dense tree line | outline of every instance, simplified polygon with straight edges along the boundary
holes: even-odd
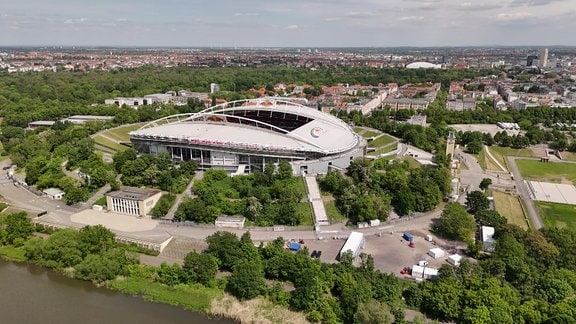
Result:
[[[254,96],[249,89],[267,87],[279,83],[308,84],[314,86],[308,90],[311,96],[324,85],[332,85],[341,83],[375,85],[392,82],[399,83],[444,82],[490,74],[494,71],[452,70],[439,70],[392,68],[379,69],[367,68],[339,67],[321,68],[314,70],[306,68],[286,67],[240,68],[228,67],[196,68],[181,66],[169,68],[148,66],[139,68],[111,71],[71,72],[67,71],[51,72],[2,73],[0,80],[0,116],[4,116],[4,124],[25,127],[27,123],[36,120],[55,120],[75,114],[116,116],[116,122],[125,123],[149,120],[148,116],[159,107],[150,107],[139,110],[134,110],[128,107],[106,106],[102,104],[106,98],[140,96],[156,93],[186,89],[191,91],[208,92],[210,83],[214,82],[219,83],[223,91],[219,96],[231,100],[240,99]],[[165,107],[160,114],[167,115],[180,111],[185,112],[197,110],[192,103],[189,107]]]
[[[8,126],[3,126],[0,139],[13,164],[26,171],[26,184],[34,185],[40,190],[51,187],[61,188],[66,194],[64,198],[67,204],[71,204],[86,200],[90,193],[106,184],[116,185],[116,172],[110,165],[104,162],[101,157],[94,152],[94,140],[90,138],[90,126],[75,125],[71,123],[57,123],[49,128],[42,128],[32,131],[26,131],[18,127]],[[76,176],[72,176],[73,171],[79,171]],[[94,123],[92,127],[99,128]]]
[[[186,258],[182,267],[176,264],[172,266],[163,265],[168,278],[176,278],[170,285],[188,282],[190,277],[185,272],[193,270],[194,276],[204,279],[195,281],[210,285],[219,285],[241,300],[264,296],[274,303],[307,313],[308,319],[314,322],[333,323],[349,323],[368,318],[384,319],[380,323],[405,323],[401,298],[403,284],[394,274],[385,274],[375,269],[372,257],[367,255],[361,255],[361,265],[357,267],[352,266],[352,258],[350,254],[344,256],[341,263],[327,264],[311,258],[307,247],[296,253],[286,249],[284,240],[280,237],[264,246],[256,247],[247,232],[240,238],[229,232],[217,232],[207,238],[208,248],[201,253],[191,252]],[[216,270],[224,271],[230,274],[220,279],[215,279]],[[290,293],[282,286],[288,282],[293,284],[295,289]]]
[[[126,150],[117,152],[113,157],[112,167],[121,175],[121,181],[123,185],[138,187],[150,187],[157,188],[172,193],[182,193],[194,175],[197,165],[195,161],[183,161],[177,164],[173,161],[168,153],[160,153],[155,155],[149,154],[139,154],[131,148]]]
[[[376,219],[387,220],[392,206],[398,215],[408,215],[415,212],[424,212],[432,210],[440,203],[443,197],[451,191],[449,171],[445,168],[440,168],[425,166],[417,168],[410,168],[408,162],[374,163],[367,159],[355,159],[347,169],[346,176],[336,171],[332,171],[319,181],[322,190],[332,193],[335,197],[337,206],[343,214],[347,216],[351,223],[363,222]]]
[[[274,164],[267,164],[263,171],[257,171],[249,175],[241,175],[230,177],[224,170],[207,170],[201,180],[195,181],[193,189],[197,197],[184,199],[175,213],[175,217],[180,220],[189,220],[204,223],[212,223],[216,217],[222,214],[227,215],[243,215],[256,224],[263,226],[269,226],[275,224],[298,225],[304,217],[311,217],[311,215],[302,215],[298,206],[305,194],[301,178],[292,176],[292,168],[287,161],[281,161],[276,168]]]

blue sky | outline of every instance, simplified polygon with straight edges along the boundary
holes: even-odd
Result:
[[[576,0],[283,0],[90,0],[0,0],[0,46],[42,45],[61,46],[173,46],[196,47],[206,46],[225,47],[337,47],[440,46],[525,45],[576,45]]]

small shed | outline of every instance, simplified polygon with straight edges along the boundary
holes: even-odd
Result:
[[[433,248],[429,250],[427,254],[431,256],[432,258],[437,259],[443,257],[445,254],[444,250],[443,250],[440,248]]]
[[[435,279],[438,275],[438,269],[432,268],[431,268],[424,266],[414,265],[412,268],[412,277],[416,278],[427,279]]]
[[[494,227],[484,226],[481,227],[482,240],[483,250],[487,252],[494,252],[496,242],[494,238],[493,237],[495,231]]]
[[[51,199],[60,200],[62,199],[65,193],[65,192],[57,188],[48,188],[44,190],[43,191],[43,195]]]
[[[370,220],[370,226],[379,226],[380,224],[380,220],[378,219],[373,219],[375,220]]]
[[[218,227],[234,228],[241,229],[244,227],[245,219],[245,217],[239,216],[218,216],[216,220],[215,221],[215,226]]]
[[[365,239],[363,233],[357,232],[351,232],[349,236],[341,250],[338,256],[342,256],[345,252],[350,251],[351,251],[354,258],[355,258],[360,254],[360,250],[365,247]]]
[[[447,262],[450,264],[455,266],[459,266],[460,264],[461,259],[462,261],[462,256],[458,254],[453,254],[449,256],[448,255]]]

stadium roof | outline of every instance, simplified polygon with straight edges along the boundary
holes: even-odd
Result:
[[[412,69],[425,68],[432,68],[436,69],[441,68],[441,65],[427,62],[414,62],[407,65],[406,64],[406,68]]]
[[[307,151],[328,154],[343,152],[356,146],[361,138],[348,125],[336,117],[296,103],[288,101],[267,98],[234,101],[212,107],[195,114],[183,114],[170,116],[152,122],[135,131],[130,133],[131,137],[165,139],[175,141],[215,146],[248,148],[250,149],[265,148],[272,151],[276,150],[289,151]]]

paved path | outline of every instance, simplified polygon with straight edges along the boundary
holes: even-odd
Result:
[[[539,229],[543,227],[543,223],[541,219],[535,206],[534,202],[531,197],[527,183],[524,181],[522,176],[517,166],[516,161],[519,157],[511,156],[507,156],[508,164],[513,175],[517,190],[520,196],[524,200],[527,211],[532,221],[532,223],[535,229]],[[524,157],[519,159],[525,159]]]
[[[492,154],[488,146],[484,145],[484,149],[486,153],[493,162],[503,171],[508,172],[508,170],[503,166],[500,163]]]

